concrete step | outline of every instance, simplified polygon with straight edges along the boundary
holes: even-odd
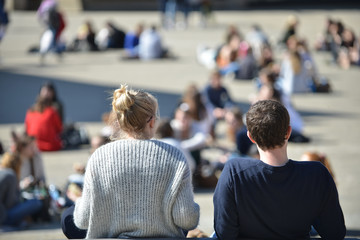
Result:
[[[83,9],[83,7],[82,0],[60,0],[59,3],[59,8],[64,11],[67,12],[71,11],[71,12],[75,11],[76,12],[82,11]]]

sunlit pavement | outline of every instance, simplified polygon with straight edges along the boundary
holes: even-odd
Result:
[[[11,119],[0,125],[0,139],[6,147],[10,145],[10,129],[22,130],[22,123],[26,110],[33,102],[42,82],[50,79],[58,86],[59,96],[65,105],[66,122],[77,121],[88,130],[90,136],[97,134],[103,126],[100,114],[110,109],[109,92],[123,82],[136,89],[141,88],[152,92],[158,97],[162,116],[169,116],[178,99],[187,85],[194,82],[201,88],[207,83],[208,71],[196,61],[196,47],[202,44],[214,48],[223,42],[227,24],[235,24],[244,35],[253,23],[259,23],[273,42],[277,41],[283,30],[287,16],[291,14],[297,15],[300,21],[299,30],[300,36],[306,37],[311,48],[319,33],[323,33],[326,16],[340,19],[359,34],[360,10],[351,10],[257,11],[249,11],[215,12],[213,18],[206,28],[200,28],[198,15],[191,16],[189,29],[166,30],[159,29],[165,44],[177,56],[177,60],[161,60],[150,62],[120,60],[121,51],[111,51],[95,53],[65,53],[60,62],[55,55],[49,54],[45,60],[45,65],[40,65],[40,56],[28,53],[28,49],[38,44],[42,29],[33,12],[10,12],[11,22],[6,35],[0,46],[0,119]],[[313,140],[308,144],[290,144],[288,154],[291,159],[299,159],[303,152],[313,150],[326,153],[334,169],[340,200],[348,229],[359,235],[360,229],[360,192],[358,187],[360,183],[359,167],[360,103],[359,86],[360,68],[341,69],[330,63],[331,58],[329,53],[313,52],[320,74],[330,79],[334,92],[330,94],[306,94],[293,97],[293,103],[305,120],[305,134]],[[67,27],[63,37],[69,42],[73,39],[78,28],[83,21],[91,19],[96,29],[100,29],[109,18],[125,30],[132,30],[138,22],[153,23],[158,24],[161,18],[157,12],[65,12]],[[73,173],[72,165],[75,161],[85,163],[90,154],[88,147],[77,150],[56,152],[43,154],[48,183],[63,187],[67,176]],[[0,239],[63,239],[59,224],[55,222],[51,224],[38,224],[25,231],[5,233],[0,233]],[[213,219],[212,190],[196,191],[195,198],[201,207],[200,229],[210,235],[213,230]],[[225,79],[225,84],[233,97],[245,109],[249,102],[249,96],[256,93],[254,85],[251,81],[236,81]],[[275,48],[276,58],[281,59],[280,48]]]

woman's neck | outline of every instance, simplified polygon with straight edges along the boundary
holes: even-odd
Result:
[[[152,138],[150,137],[146,134],[134,134],[128,133],[127,135],[126,133],[125,139],[132,140],[147,140]]]

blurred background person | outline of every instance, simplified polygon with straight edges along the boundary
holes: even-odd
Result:
[[[40,5],[37,12],[38,18],[40,22],[45,28],[40,40],[40,58],[41,64],[44,64],[45,57],[48,52],[52,50],[58,55],[59,59],[61,59],[62,53],[65,49],[65,45],[61,43],[60,38],[61,35],[66,26],[63,14],[59,11],[58,6],[58,2],[55,0],[43,0]]]
[[[96,32],[94,29],[92,22],[90,20],[86,20],[78,29],[76,38],[75,38],[70,46],[68,46],[67,50],[70,51],[97,51],[100,49],[95,41]]]
[[[235,104],[232,99],[227,89],[223,84],[223,80],[220,72],[216,70],[210,73],[209,79],[209,83],[205,87],[201,93],[203,98],[203,100],[208,112],[211,114],[213,123],[211,130],[211,134],[215,139],[215,133],[216,123],[221,120],[223,120],[227,110]]]
[[[186,158],[190,168],[191,172],[194,173],[196,165],[195,161],[192,156],[188,150],[183,148],[180,141],[174,137],[174,132],[171,126],[171,122],[170,119],[161,119],[159,123],[157,129],[156,134],[155,136],[161,141],[169,144],[176,147],[181,150],[184,154]]]
[[[41,210],[42,206],[42,202],[37,199],[25,200],[25,201],[21,198],[19,186],[19,181],[21,165],[21,159],[19,155],[20,154],[7,152],[3,156],[1,160],[0,171],[0,225],[6,225],[19,228],[26,226],[29,223],[24,222],[25,218],[37,213]]]
[[[97,34],[95,38],[95,41],[98,46],[100,50],[115,49],[124,49],[125,32],[117,26],[115,24],[113,21],[108,20],[105,24],[105,25]]]
[[[138,49],[139,53],[139,58],[142,60],[148,60],[155,59],[164,58],[168,55],[168,51],[163,45],[163,43],[160,35],[159,34],[155,25],[154,25],[149,28],[143,31],[140,36]]]
[[[24,123],[27,135],[34,137],[38,146],[39,150],[44,151],[55,151],[59,150],[63,148],[63,146],[61,138],[61,134],[63,130],[63,124],[60,116],[58,111],[53,107],[52,102],[46,95],[39,94],[35,103],[27,110]]]
[[[57,90],[54,83],[50,82],[45,82],[41,87],[39,93],[39,97],[48,101],[49,101],[50,104],[58,113],[62,122],[64,123],[65,116],[64,113],[64,106],[60,99],[59,100]]]
[[[8,13],[5,8],[5,0],[0,0],[0,43],[5,35],[7,27],[9,23]]]
[[[126,33],[124,45],[125,53],[126,54],[122,57],[131,59],[134,58],[139,58],[139,51],[138,44],[139,46],[140,37],[144,29],[144,25],[141,23],[139,23],[136,27],[134,31],[130,31]]]
[[[289,15],[286,20],[285,24],[285,28],[283,33],[280,39],[279,43],[286,47],[288,39],[292,36],[297,36],[297,31],[299,23],[299,22],[298,18],[294,15]]]
[[[18,153],[21,159],[22,163],[20,170],[19,181],[20,179],[20,188],[24,189],[30,186],[42,183],[44,186],[46,183],[46,176],[42,156],[38,149],[34,138],[29,136],[25,134],[17,134],[13,131],[12,133],[13,146],[11,147],[13,151]]]

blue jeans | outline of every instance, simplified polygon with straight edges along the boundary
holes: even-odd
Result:
[[[177,5],[176,0],[169,0],[166,2],[165,9],[165,15],[167,19],[173,21],[171,22],[175,24],[176,20]]]
[[[41,200],[33,199],[23,202],[18,204],[11,208],[7,211],[7,216],[4,222],[3,221],[3,225],[10,225],[14,226],[19,225],[24,218],[28,216],[30,216],[40,211],[42,207],[42,203]]]

